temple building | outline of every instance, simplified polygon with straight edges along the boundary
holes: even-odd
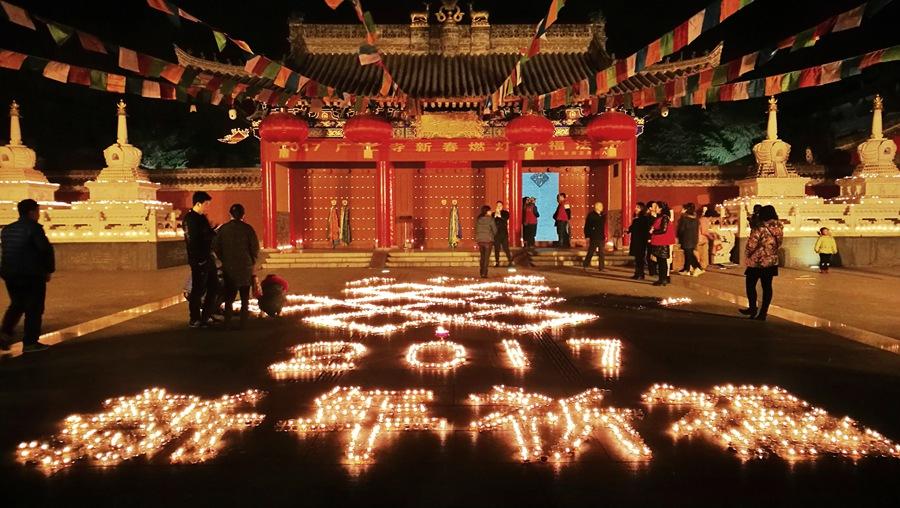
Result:
[[[261,141],[264,247],[324,248],[334,246],[336,208],[348,214],[353,248],[365,249],[410,246],[421,248],[448,248],[451,208],[456,207],[462,232],[461,246],[471,246],[475,216],[480,205],[503,201],[511,213],[511,238],[517,239],[523,196],[535,196],[547,229],[539,228],[538,241],[555,240],[552,219],[557,193],[566,193],[571,207],[573,239],[579,243],[584,217],[594,201],[603,201],[610,212],[609,238],[621,239],[636,198],[636,137],[641,127],[633,117],[617,111],[600,112],[597,97],[570,85],[592,78],[614,60],[606,49],[605,22],[601,16],[583,24],[555,24],[541,43],[541,52],[521,66],[521,82],[503,96],[496,94],[534,35],[530,25],[491,25],[487,11],[463,10],[454,2],[446,2],[435,12],[412,12],[409,25],[381,25],[378,46],[396,89],[384,95],[384,69],[377,65],[360,65],[358,50],[366,32],[360,25],[308,24],[299,19],[290,21],[291,68],[335,94],[312,93],[285,107],[272,107],[257,129]],[[647,67],[609,92],[614,93],[667,83],[680,76],[719,65],[721,46],[706,56],[675,62],[663,62]],[[180,65],[257,87],[269,84],[240,67],[202,59],[177,50]],[[349,99],[364,100],[362,111],[355,111]],[[535,104],[535,96],[551,94],[546,103]]]

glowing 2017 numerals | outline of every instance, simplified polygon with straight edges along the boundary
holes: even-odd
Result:
[[[509,339],[504,339],[501,343],[501,347],[505,355],[507,361],[510,366],[515,369],[525,369],[529,367],[530,362],[520,344],[517,340]]]
[[[273,364],[269,366],[269,371],[275,378],[284,378],[318,374],[322,372],[337,372],[356,368],[355,360],[365,353],[366,349],[361,343],[339,341],[319,342],[298,345],[290,348],[294,357],[287,361]]]

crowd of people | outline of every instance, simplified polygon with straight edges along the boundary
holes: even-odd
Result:
[[[244,221],[245,209],[240,203],[229,208],[230,220],[214,229],[206,215],[212,198],[206,191],[194,192],[191,208],[182,219],[190,274],[186,289],[190,328],[204,328],[220,322],[230,328],[242,328],[248,320],[250,292],[257,298],[260,310],[273,317],[280,314],[288,287],[287,280],[273,274],[260,281],[255,272],[260,251],[259,240],[253,227]],[[55,270],[54,250],[39,222],[40,206],[35,200],[27,199],[18,203],[19,220],[3,227],[1,235],[0,275],[4,280],[11,301],[0,326],[0,349],[7,351],[15,340],[14,330],[24,315],[23,352],[45,351],[48,346],[39,342],[47,285]],[[634,280],[656,276],[655,287],[671,283],[673,249],[677,245],[683,253],[684,265],[675,273],[699,277],[714,257],[719,234],[710,226],[719,216],[714,209],[689,203],[683,205],[677,221],[673,210],[663,200],[637,204],[627,233],[630,237],[629,253],[634,259]],[[745,287],[749,305],[739,312],[757,320],[765,320],[773,297],[773,278],[778,275],[779,253],[783,240],[783,229],[774,207],[756,205],[748,217],[750,232],[745,245]],[[487,278],[492,250],[495,268],[501,266],[500,253],[504,254],[507,267],[513,265],[509,232],[510,214],[499,200],[494,207],[483,205],[476,221],[475,236],[480,254],[480,276]],[[586,215],[584,229],[587,250],[582,266],[588,269],[596,255],[598,270],[604,271],[607,224],[607,216],[602,202],[596,202]],[[572,211],[565,194],[560,192],[552,218],[558,237],[553,246],[570,249]],[[524,197],[522,212],[522,235],[524,250],[534,252],[540,214],[534,197]],[[838,247],[828,228],[822,227],[815,245],[821,273],[827,274]],[[240,299],[238,323],[233,322],[234,299]],[[758,296],[757,285],[762,287],[761,301]]]

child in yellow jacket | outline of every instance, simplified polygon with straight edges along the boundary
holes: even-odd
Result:
[[[814,247],[815,252],[819,254],[820,261],[819,266],[821,273],[829,273],[829,268],[831,264],[833,254],[836,254],[838,251],[836,242],[829,229],[823,226],[819,231],[819,236]]]

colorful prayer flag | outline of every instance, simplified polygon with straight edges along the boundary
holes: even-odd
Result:
[[[0,1],[0,6],[6,14],[10,22],[36,31],[36,28],[28,13],[22,8],[8,3],[4,1]]]
[[[832,32],[838,32],[859,27],[861,23],[866,6],[865,4],[862,5],[838,15],[835,23]]]
[[[213,35],[218,49],[221,52],[225,48],[227,40],[226,36],[223,32],[215,31],[217,30],[212,30]]]
[[[70,66],[68,77],[68,82],[74,84],[78,84],[84,86],[91,86],[91,75],[90,70],[82,67],[74,66]]]
[[[0,68],[15,70],[19,70],[27,57],[27,55],[13,51],[7,50],[0,50]]]
[[[106,90],[110,92],[119,93],[125,93],[126,85],[126,76],[110,73],[106,73]]]
[[[118,64],[120,68],[132,71],[136,73],[140,73],[140,69],[138,60],[138,56],[136,52],[126,48],[120,47],[119,52]]]
[[[335,9],[341,4],[343,0],[325,0],[325,2],[328,6],[329,7],[334,10]]]
[[[176,11],[164,0],[147,0],[148,6],[155,9],[170,15],[176,15]]]
[[[94,52],[103,54],[107,54],[107,51],[104,45],[100,39],[90,34],[81,31],[77,31],[77,35],[83,49]]]
[[[46,21],[45,23],[52,38],[53,38],[57,45],[62,45],[69,40],[69,39],[73,34],[75,30],[70,27],[54,23],[55,22]]]
[[[70,66],[64,63],[54,61],[50,61],[44,68],[43,75],[47,78],[63,83],[67,83]]]

